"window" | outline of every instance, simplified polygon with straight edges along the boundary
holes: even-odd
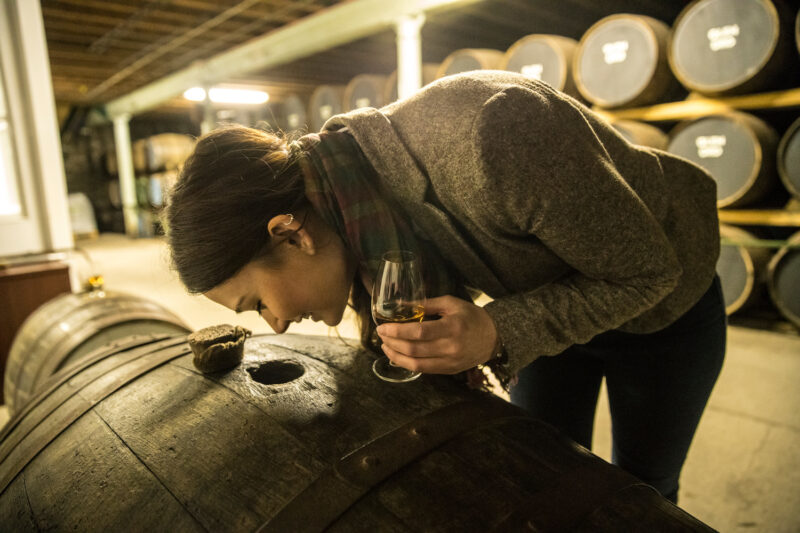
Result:
[[[8,115],[8,108],[6,102],[4,79],[0,69],[0,217],[17,216],[22,214],[21,200],[19,195],[18,176],[13,147],[11,126]]]

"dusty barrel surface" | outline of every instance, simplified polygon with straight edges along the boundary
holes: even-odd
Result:
[[[134,295],[110,291],[99,290],[80,293],[62,295],[44,304],[31,314],[22,325],[14,339],[9,354],[4,381],[4,400],[11,413],[19,409],[42,385],[48,378],[59,370],[74,363],[101,346],[122,338],[137,334],[186,333],[190,330],[179,318],[156,303]]]
[[[773,257],[768,266],[767,284],[771,298],[782,315],[800,328],[800,231],[790,237],[787,242],[789,246],[782,247]]]
[[[11,531],[63,530],[110,531],[131,523],[139,530],[212,531],[507,531],[512,530],[561,531],[572,528],[596,531],[711,530],[626,473],[596,457],[499,398],[471,391],[443,376],[428,376],[400,386],[379,381],[372,373],[370,355],[322,336],[253,336],[245,342],[244,362],[230,372],[204,375],[195,369],[184,337],[132,341],[83,361],[79,367],[56,376],[0,433],[0,521]]]
[[[620,14],[603,18],[588,29],[581,38],[573,59],[573,73],[579,91],[589,101],[601,107],[612,108],[636,106],[677,99],[683,96],[685,92],[669,68],[667,57],[667,47],[669,28],[663,21],[640,15]]]
[[[736,94],[770,89],[792,84],[797,81],[798,62],[793,29],[795,11],[791,8],[792,3],[781,0],[697,0],[686,7],[675,21],[669,54],[671,68],[680,81],[691,90],[710,95]]]
[[[580,97],[572,73],[572,60],[578,44],[576,40],[559,35],[533,34],[524,37],[513,43],[505,53],[499,68],[505,70],[521,73],[527,77],[544,81],[556,89],[576,97]]]
[[[750,114],[730,111],[680,123],[672,130],[668,151],[688,159],[706,169],[714,178],[717,183],[717,203],[719,207],[739,207],[754,203],[768,196],[779,183],[776,167],[776,157],[778,138],[776,131],[764,121]]]

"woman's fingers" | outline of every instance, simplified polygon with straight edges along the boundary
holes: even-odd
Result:
[[[408,369],[429,373],[440,373],[447,374],[456,373],[487,361],[491,356],[497,337],[496,329],[491,318],[484,309],[464,300],[448,296],[428,300],[426,304],[426,313],[440,315],[440,320],[418,323],[389,323],[381,325],[377,330],[383,342],[384,352],[398,365]]]
[[[411,371],[432,374],[455,374],[462,370],[458,365],[456,360],[440,357],[433,356],[429,357],[413,357],[396,351],[385,344],[381,347],[386,356],[396,365],[407,369]]]

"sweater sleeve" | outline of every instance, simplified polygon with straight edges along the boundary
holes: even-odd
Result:
[[[572,268],[569,273],[556,280],[528,292],[517,293],[498,298],[485,307],[494,320],[509,357],[509,369],[514,373],[539,356],[558,354],[571,345],[586,342],[599,333],[616,328],[654,306],[675,288],[682,271],[677,257],[658,221],[628,182],[637,183],[648,176],[622,176],[598,136],[598,128],[608,127],[587,115],[592,112],[544,87],[538,88],[515,87],[504,90],[485,103],[473,126],[475,157],[482,170],[481,196],[485,207],[482,219],[486,226],[521,239],[536,239]],[[521,263],[518,268],[536,268]]]

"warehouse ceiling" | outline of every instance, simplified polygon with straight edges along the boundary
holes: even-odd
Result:
[[[206,59],[303,18],[347,0],[41,0],[56,102],[61,106],[84,106],[106,103],[199,61]],[[578,39],[594,22],[607,15],[622,12],[650,15],[670,24],[687,2],[683,0],[484,0],[474,4],[429,16],[422,31],[423,61],[439,63],[453,50],[461,48],[490,48],[505,50],[516,40],[531,33],[555,33]],[[396,66],[394,32],[386,31],[321,53],[227,82],[262,86],[275,101],[292,93],[306,95],[322,83],[345,83],[354,76],[363,73],[390,73]],[[181,98],[164,103],[164,108],[188,106]]]

